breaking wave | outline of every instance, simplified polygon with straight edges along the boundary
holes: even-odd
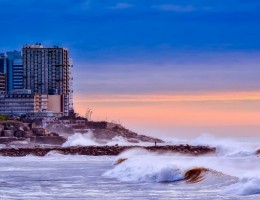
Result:
[[[260,178],[258,177],[246,177],[242,178],[236,183],[226,188],[224,192],[227,193],[232,194],[243,195],[247,195],[260,194]]]
[[[201,181],[206,178],[205,177],[207,173],[211,172],[212,171],[206,168],[201,167],[197,167],[186,171],[184,174],[184,180],[188,183],[196,183]]]
[[[91,130],[87,130],[89,131],[86,133],[76,133],[68,137],[66,142],[62,145],[63,147],[76,146],[101,146],[105,145],[110,146],[120,145],[121,146],[129,146],[133,145],[144,146],[149,146],[154,145],[154,143],[144,142],[132,143],[127,141],[127,139],[121,136],[116,136],[110,140],[100,139],[96,139],[93,134]]]
[[[104,175],[110,177],[116,178],[123,181],[130,181],[153,182],[173,182],[180,181],[191,184],[207,181],[207,185],[210,181],[215,184],[220,183],[228,180],[233,182],[235,178],[231,176],[225,174],[208,168],[200,167],[187,168],[170,163],[162,165],[151,165],[151,163],[142,165],[132,166],[130,159],[122,158],[117,160],[115,164],[115,168],[105,173]]]
[[[105,176],[116,178],[123,181],[130,181],[153,182],[167,182],[184,181],[187,183],[195,183],[200,182],[209,177],[222,177],[228,179],[232,177],[225,174],[211,169],[207,167],[202,167],[190,166],[186,164],[179,164],[177,156],[174,161],[170,155],[163,155],[152,153],[142,149],[131,149],[119,155],[115,160],[114,164],[114,168],[106,172],[104,175]]]
[[[93,135],[91,131],[87,131],[89,132],[85,134],[77,133],[73,134],[73,135],[68,137],[67,141],[62,145],[62,147],[77,146],[89,146],[100,145],[94,140]]]
[[[238,195],[245,195],[260,194],[260,175],[257,168],[251,170],[253,174],[242,177],[241,170],[235,171],[233,167],[237,166],[236,161],[232,159],[227,164],[223,163],[223,158],[213,157],[202,157],[200,158],[175,156],[167,154],[161,154],[151,153],[145,150],[139,149],[134,149],[124,152],[115,158],[113,168],[104,173],[103,176],[111,178],[115,178],[121,181],[132,182],[153,182],[157,183],[170,182],[179,185],[192,185],[199,188],[203,187],[224,188],[218,192],[223,195],[227,194]],[[254,161],[258,161],[256,157]]]
[[[243,157],[252,156],[256,155],[256,150],[259,145],[260,144],[249,142],[251,143],[247,142],[235,141],[234,139],[222,138],[218,138],[208,134],[205,134],[200,136],[191,142],[192,145],[199,145],[215,147],[217,152],[217,155],[223,157]]]

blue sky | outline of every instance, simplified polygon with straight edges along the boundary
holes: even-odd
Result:
[[[155,54],[159,51],[165,51],[165,53],[170,55],[175,52],[184,51],[257,51],[260,47],[259,37],[260,33],[260,2],[256,0],[228,0],[224,1],[200,0],[179,0],[175,1],[163,0],[158,1],[150,0],[121,1],[107,0],[46,0],[42,1],[32,0],[0,0],[0,6],[1,10],[0,14],[2,27],[1,36],[6,39],[1,41],[2,48],[9,48],[19,47],[25,43],[32,43],[37,41],[49,44],[59,44],[69,46],[72,50],[73,56],[80,57],[86,53],[91,56],[88,60],[110,57],[112,59],[119,54],[128,57],[129,54],[139,54],[151,53]]]
[[[259,107],[260,103],[260,0],[254,0],[40,0],[0,0],[0,17],[1,21],[0,40],[0,52],[12,50],[19,50],[25,44],[32,44],[39,42],[47,46],[59,45],[69,48],[71,56],[74,61],[74,75],[75,107],[76,111],[83,115],[88,107],[94,111],[93,116],[95,120],[106,119],[123,121],[124,125],[140,133],[148,134],[199,134],[203,132],[212,132],[218,134],[225,134],[229,133],[246,135],[251,134],[259,135],[260,119]],[[183,102],[176,102],[175,98],[179,95]],[[195,97],[186,97],[187,94]]]
[[[69,48],[75,64],[74,72],[76,77],[76,92],[95,93],[139,93],[165,92],[172,93],[180,91],[235,90],[258,90],[260,83],[260,74],[258,69],[260,45],[260,1],[256,0],[160,0],[123,0],[119,1],[113,0],[46,0],[42,1],[34,0],[0,0],[1,37],[0,48],[1,52],[14,49],[20,49],[23,44],[40,42],[46,45],[61,45]]]

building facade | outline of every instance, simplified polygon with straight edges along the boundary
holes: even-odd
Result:
[[[70,66],[68,71],[69,75],[69,112],[72,111],[74,112],[73,95],[73,77],[72,73],[73,65],[73,61],[71,58],[69,61]]]
[[[7,88],[7,76],[6,78],[7,72],[8,62],[7,55],[5,53],[1,53],[0,56],[0,93],[6,92]]]
[[[18,89],[22,89],[23,87],[23,70],[22,59],[22,55],[20,51],[11,51],[13,52],[8,52],[0,54],[0,72],[4,73],[5,74],[6,82],[6,92],[10,92],[13,90]]]
[[[0,72],[5,73],[6,75],[7,71],[8,63],[7,54],[5,53],[1,53],[0,56]]]
[[[21,115],[26,111],[31,112],[51,112],[61,114],[67,117],[73,109],[73,96],[72,81],[73,79],[71,70],[73,65],[68,53],[68,49],[62,48],[57,46],[45,48],[40,44],[35,45],[25,45],[22,50],[22,52],[18,51],[7,52],[0,54],[0,113],[10,115],[10,113]],[[26,103],[24,107],[22,103]]]
[[[48,99],[47,95],[42,95],[22,94],[3,94],[1,95],[0,96],[0,113],[5,115],[16,116],[24,115],[28,113],[41,112],[44,110],[47,110],[48,103]]]
[[[70,97],[71,93],[70,89],[71,73],[71,66],[69,57],[67,49],[56,46],[54,47],[46,48],[39,44],[34,45],[24,46],[22,51],[23,57],[23,87],[31,90],[33,95],[34,94],[61,95],[62,112],[67,116],[71,107],[72,102]]]
[[[22,57],[21,52],[15,51],[13,52],[7,52],[9,63],[9,68],[11,72],[11,74],[9,77],[8,83],[9,85],[8,91],[23,89],[23,68]]]
[[[6,91],[6,80],[5,73],[0,72],[0,93],[2,93]]]

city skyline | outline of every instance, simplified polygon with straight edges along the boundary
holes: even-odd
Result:
[[[260,2],[255,0],[245,1],[191,1],[127,1],[49,1],[39,2],[31,0],[13,2],[2,0],[0,6],[6,8],[0,13],[6,31],[1,33],[2,37],[8,39],[0,41],[0,52],[21,48],[22,44],[40,42],[47,46],[59,45],[70,49],[74,62],[74,77],[75,105],[76,111],[84,115],[88,107],[93,108],[93,119],[100,119],[121,120],[126,126],[142,133],[164,134],[200,134],[206,132],[217,134],[226,134],[236,131],[235,135],[257,134],[260,124],[259,108],[260,74],[259,70],[260,46],[259,40]],[[14,37],[17,33],[17,28],[21,32],[20,37]]]
[[[24,45],[21,51],[11,51],[0,54],[0,72],[4,74],[4,85],[1,89],[0,99],[1,103],[0,108],[1,114],[18,116],[30,114],[37,116],[69,116],[69,114],[73,113],[73,91],[72,84],[73,78],[71,73],[72,61],[69,57],[68,49],[56,46],[50,47],[45,47],[39,43],[32,45]]]

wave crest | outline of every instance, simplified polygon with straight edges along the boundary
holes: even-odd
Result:
[[[201,167],[195,167],[195,168],[188,170],[184,173],[184,180],[188,183],[196,183],[201,181],[206,178],[205,177],[206,173],[210,170],[209,169]]]

